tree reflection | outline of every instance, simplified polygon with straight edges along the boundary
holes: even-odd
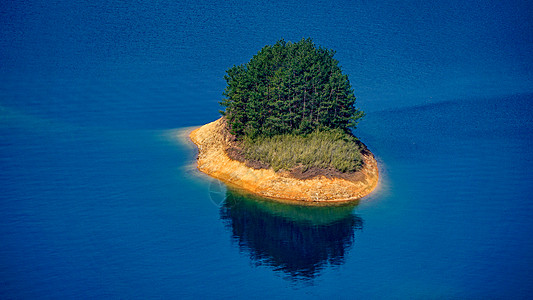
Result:
[[[271,267],[276,271],[282,271],[293,279],[311,279],[317,276],[321,270],[328,266],[342,265],[347,250],[352,246],[354,239],[354,230],[363,228],[363,220],[352,213],[354,205],[331,207],[301,206],[280,203],[248,195],[229,189],[226,195],[226,199],[221,208],[221,217],[232,232],[233,238],[238,244],[241,251],[249,254],[253,262],[257,265],[266,265]]]

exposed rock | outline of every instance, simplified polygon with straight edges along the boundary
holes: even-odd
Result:
[[[366,147],[362,147],[363,166],[360,171],[350,174],[323,173],[319,170],[315,170],[311,173],[305,174],[297,170],[289,171],[275,171],[262,165],[250,166],[250,162],[246,163],[230,158],[228,154],[238,155],[232,149],[235,138],[228,132],[224,118],[220,118],[191,132],[190,138],[198,147],[199,151],[198,158],[198,169],[204,173],[240,188],[261,196],[275,199],[308,202],[335,203],[357,200],[369,194],[378,185],[378,172],[377,163],[373,155]],[[331,174],[326,176],[320,174]]]

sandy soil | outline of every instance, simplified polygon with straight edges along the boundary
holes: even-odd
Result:
[[[271,169],[255,169],[248,166],[243,162],[232,159],[227,155],[226,150],[231,147],[233,138],[227,129],[222,118],[191,131],[189,137],[198,147],[198,157],[197,161],[199,170],[213,177],[257,195],[274,199],[296,201],[303,203],[319,203],[323,204],[348,202],[357,200],[371,193],[377,185],[379,177],[377,163],[372,153],[365,148],[363,154],[364,167],[356,175],[347,178],[318,176],[306,179],[298,179],[290,173],[285,171],[276,172]]]

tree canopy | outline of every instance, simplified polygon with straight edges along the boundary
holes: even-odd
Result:
[[[335,51],[316,46],[310,38],[294,43],[281,40],[274,44],[263,47],[248,63],[230,68],[225,76],[227,86],[223,94],[225,98],[220,103],[225,109],[222,113],[227,119],[232,133],[239,137],[255,138],[259,136],[272,136],[282,134],[293,134],[302,135],[317,131],[332,129],[341,129],[347,132],[355,126],[364,113],[354,107],[356,99],[347,75],[343,74],[338,61],[333,58]]]

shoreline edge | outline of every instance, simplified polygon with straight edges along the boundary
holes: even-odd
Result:
[[[293,202],[301,204],[339,204],[357,201],[371,193],[377,186],[379,178],[377,163],[373,155],[369,150],[367,155],[362,155],[364,163],[362,169],[358,171],[361,175],[359,180],[349,180],[335,177],[331,178],[319,176],[308,179],[298,179],[291,176],[285,171],[276,172],[271,169],[254,169],[247,166],[242,162],[229,158],[225,151],[229,144],[230,137],[222,118],[219,119],[195,129],[189,135],[190,140],[198,147],[197,166],[198,170],[208,175],[247,192],[263,197],[276,200]]]

